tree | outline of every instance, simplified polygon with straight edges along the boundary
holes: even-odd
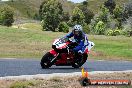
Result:
[[[86,6],[88,6],[88,1],[83,1],[83,5]]]
[[[124,28],[124,31],[128,33],[129,36],[132,36],[132,1],[129,1],[126,5],[125,3],[123,14],[123,19],[125,22],[124,26],[123,24]]]
[[[101,21],[99,21],[95,27],[95,33],[100,35],[103,34],[104,34],[105,28],[105,24]]]
[[[131,1],[124,6],[123,16],[124,20],[126,20],[130,17],[132,17],[132,1]]]
[[[65,33],[69,32],[69,27],[66,22],[60,22],[59,26],[58,27],[59,31],[58,29],[59,32],[64,32]]]
[[[34,20],[40,20],[40,17],[38,13],[35,13],[33,17]]]
[[[113,11],[114,18],[118,20],[117,21],[119,22],[118,28],[121,28],[122,27],[123,15],[123,8],[119,6],[116,6],[116,7]]]
[[[84,21],[85,17],[82,11],[82,10],[77,7],[76,6],[73,10],[73,12],[71,18],[69,22],[70,24],[70,26],[75,26],[73,25],[78,24],[82,25],[83,24],[85,20]]]
[[[115,9],[116,5],[115,1],[113,0],[107,0],[104,4],[105,7],[109,9],[110,13],[113,14],[113,10]]]
[[[79,7],[82,11],[85,17],[85,23],[89,24],[90,23],[92,18],[93,18],[94,14],[89,8],[88,10],[88,1],[84,1],[82,5],[79,6]]]
[[[13,0],[7,0],[13,2],[15,1]],[[0,0],[0,1],[1,1],[2,0]]]
[[[44,0],[41,4],[39,10],[39,11],[40,20],[42,20],[43,16],[42,16],[44,12],[46,12],[43,8],[44,4],[48,3],[48,0]]]
[[[70,14],[68,12],[64,12],[63,14],[62,21],[68,22],[70,19]]]
[[[84,23],[83,26],[83,31],[87,34],[91,33],[90,32],[89,24],[88,26],[87,23]]]
[[[14,21],[14,17],[13,19],[14,14],[13,9],[9,8],[11,7],[5,6],[7,7],[3,6],[5,7],[1,8],[0,13],[0,24],[5,26],[9,26],[7,27],[11,26]]]
[[[43,22],[42,21],[43,30],[50,31],[55,31],[55,30],[58,26],[62,18],[63,11],[62,6],[63,5],[56,0],[54,1],[55,0],[50,0],[48,1],[43,2],[41,6],[39,7],[41,7],[39,11],[40,15],[41,15],[41,19]]]
[[[106,7],[102,6],[101,8],[101,12],[99,13],[99,17],[100,21],[102,21],[106,23],[108,22],[108,19],[109,11]]]
[[[127,32],[127,35],[132,36],[132,17],[129,17],[126,22],[126,24],[124,24],[124,31]]]
[[[98,15],[97,13],[91,21],[89,28],[90,28],[90,32],[92,32],[94,34],[100,34],[98,35],[102,34],[106,34],[104,32],[106,31],[106,27],[107,27],[110,20],[109,18],[111,18],[109,11],[106,7],[102,6],[101,5],[100,12],[98,12]]]

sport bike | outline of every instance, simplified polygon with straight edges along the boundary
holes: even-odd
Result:
[[[71,50],[77,46],[77,44],[74,39],[62,38],[58,38],[60,39],[55,39],[55,40],[52,45],[52,47],[53,49],[46,53],[42,58],[40,64],[43,69],[51,67],[52,65],[61,66],[71,66],[75,68],[79,68],[80,67],[87,61],[88,55],[91,49],[95,44],[93,42],[89,41],[87,42],[89,43],[85,43],[86,46],[84,50],[85,50],[84,52],[78,51],[78,53],[77,54]]]

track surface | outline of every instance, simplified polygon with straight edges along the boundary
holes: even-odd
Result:
[[[70,66],[52,66],[51,68],[47,69],[41,69],[40,64],[39,65],[40,61],[39,60],[35,60],[21,59],[0,59],[0,77],[11,76],[29,75],[44,74],[61,73],[68,73],[77,72],[81,72],[81,69],[75,69]],[[101,61],[93,60],[89,60],[82,66],[86,69],[84,70],[93,71],[119,71],[132,70],[132,62],[124,61]]]

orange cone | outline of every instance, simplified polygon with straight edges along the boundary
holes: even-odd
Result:
[[[88,72],[86,70],[85,75],[85,77],[89,78],[88,77]]]

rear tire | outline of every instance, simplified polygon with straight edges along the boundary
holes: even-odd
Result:
[[[47,52],[42,58],[40,64],[43,70],[44,69],[51,67],[53,65],[49,62],[55,57],[49,52]]]
[[[78,58],[80,59],[76,62],[72,64],[72,67],[76,68],[80,68],[86,61],[88,56],[87,54],[83,54],[83,57],[82,58]]]

